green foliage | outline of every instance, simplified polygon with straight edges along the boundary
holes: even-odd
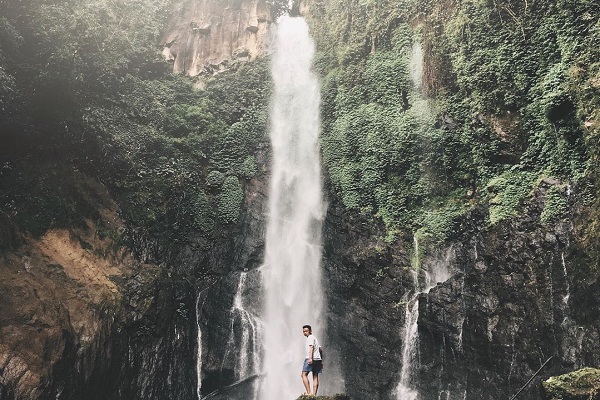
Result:
[[[221,190],[225,174],[237,181],[237,176],[249,179],[259,171],[253,154],[266,144],[267,105],[270,93],[268,62],[261,61],[248,65],[237,64],[208,83],[205,91],[194,90],[190,79],[169,74],[169,65],[161,59],[156,47],[158,36],[168,16],[169,0],[112,1],[104,0],[85,2],[67,0],[56,4],[49,2],[0,2],[0,110],[3,114],[0,124],[0,157],[22,168],[21,159],[38,159],[38,154],[52,153],[61,155],[60,167],[79,168],[85,173],[96,177],[108,186],[128,224],[165,241],[187,240],[193,234],[212,235],[218,208],[226,222],[234,221],[239,213],[239,182],[234,191],[230,184]],[[19,182],[2,179],[8,189],[0,193],[3,202],[15,204],[11,212],[32,233],[41,234],[48,228],[77,223],[77,206],[62,191],[53,196],[50,191],[35,185],[41,193],[31,193],[30,202],[18,201],[13,189]],[[43,204],[52,205],[52,214],[44,213]]]
[[[490,223],[495,224],[505,219],[516,215],[523,200],[532,192],[534,183],[538,176],[534,173],[519,171],[508,171],[490,180],[487,186],[487,190],[491,193],[491,198],[489,202]]]
[[[410,88],[406,58],[396,52],[390,51],[382,51],[371,54],[367,61],[365,72],[365,83],[367,87],[367,92],[369,96],[369,102],[374,102],[382,105],[389,106],[405,105]]]
[[[30,233],[34,238],[42,235],[49,229],[57,229],[75,226],[82,226],[86,218],[94,219],[98,218],[97,211],[92,199],[82,194],[85,189],[80,181],[80,176],[72,171],[60,165],[43,160],[40,165],[29,165],[25,163],[4,163],[0,169],[0,204],[2,204],[2,211],[12,215],[14,221],[21,230]]]
[[[221,187],[225,179],[225,178],[224,174],[219,171],[215,170],[209,172],[206,178],[206,184],[208,187],[212,187],[216,188]]]
[[[472,205],[483,203],[489,207],[491,224],[518,214],[520,206],[532,190],[538,177],[548,175],[569,183],[579,181],[597,169],[600,154],[596,145],[599,136],[600,27],[591,2],[562,1],[551,3],[469,0],[461,2],[405,1],[400,8],[396,2],[360,0],[343,2],[320,1],[311,6],[309,19],[318,45],[316,68],[323,75],[322,138],[323,160],[335,193],[346,207],[381,218],[388,229],[388,240],[393,240],[403,231],[416,232],[425,246],[440,246],[454,230],[454,221]],[[424,101],[409,78],[410,49],[416,41],[423,49],[423,89],[432,99]],[[543,221],[552,222],[564,212],[565,200],[551,189]]]
[[[423,248],[428,245],[433,246],[441,246],[453,231],[454,231],[456,220],[463,215],[468,209],[464,203],[449,203],[442,208],[438,208],[431,210],[427,210],[419,216],[421,227],[417,230],[416,234]]]
[[[272,15],[275,20],[280,16],[289,13],[290,9],[288,0],[266,0],[266,2],[269,6],[271,10]]]
[[[237,222],[239,218],[241,207],[244,197],[244,193],[241,185],[237,177],[233,176],[228,176],[224,181],[218,201],[218,216],[220,221],[225,224]]]
[[[268,69],[268,61],[265,59],[256,61],[251,64],[241,66],[237,70],[217,75],[214,79],[208,82],[206,90],[207,97],[213,104],[212,112],[216,117],[230,125],[256,113],[261,110],[265,110],[270,98],[271,86]]]
[[[242,163],[239,170],[240,176],[241,176],[247,179],[251,179],[252,178],[257,174],[258,170],[256,160],[257,159],[253,156],[248,156]]]
[[[243,120],[234,123],[215,140],[214,149],[209,159],[209,164],[211,169],[217,169],[226,172],[243,175],[242,170],[242,166],[249,153],[249,149],[255,149],[266,143],[267,137],[267,115],[264,109],[257,108],[255,109],[249,109]]]
[[[544,205],[540,218],[541,222],[545,224],[550,224],[562,218],[567,214],[568,206],[566,195],[566,187],[563,185],[553,185],[545,192]]]
[[[192,205],[192,209],[194,210],[193,216],[193,220],[194,228],[205,234],[211,233],[214,227],[214,215],[210,201],[209,197],[207,195],[204,191],[200,190],[196,196]]]
[[[565,398],[592,397],[596,395],[600,389],[600,370],[588,367],[559,376],[553,376],[541,383],[546,397],[552,400],[556,400]]]

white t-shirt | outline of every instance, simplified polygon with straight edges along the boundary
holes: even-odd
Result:
[[[311,345],[315,348],[314,349],[312,360],[321,360],[321,356],[319,350],[319,345],[318,341],[314,335],[310,334],[306,339],[306,340],[305,350],[306,358],[309,358],[310,352],[310,347]]]

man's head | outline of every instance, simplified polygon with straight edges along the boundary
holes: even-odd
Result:
[[[310,325],[305,325],[301,328],[303,328],[303,332],[304,336],[308,337],[312,332],[312,329]]]

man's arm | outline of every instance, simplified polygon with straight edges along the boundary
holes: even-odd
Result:
[[[311,364],[312,364],[313,358],[314,349],[314,345],[309,345],[308,363]]]

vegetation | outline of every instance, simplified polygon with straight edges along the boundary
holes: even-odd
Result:
[[[451,234],[454,221],[476,204],[488,205],[490,225],[518,215],[524,201],[545,176],[563,183],[547,191],[541,221],[548,224],[564,215],[566,204],[564,188],[597,174],[598,148],[598,106],[600,74],[599,56],[600,26],[592,2],[562,0],[551,4],[512,1],[376,1],[350,0],[342,3],[322,0],[311,6],[311,25],[318,42],[317,67],[323,77],[323,129],[322,144],[325,166],[335,192],[347,208],[382,218],[388,229],[388,239],[411,233],[438,244]],[[422,72],[413,66],[420,64],[420,48],[423,55]]]
[[[546,397],[551,400],[566,399],[573,399],[594,398],[600,391],[600,370],[592,368],[584,368],[567,374],[552,377],[541,383]]]
[[[110,188],[118,202],[123,216],[131,226],[166,240],[185,240],[192,234],[211,235],[215,224],[235,222],[240,209],[244,183],[258,172],[254,153],[266,143],[267,106],[270,88],[266,61],[261,61],[221,74],[210,82],[204,91],[194,90],[189,79],[171,74],[169,64],[162,60],[157,50],[158,36],[167,21],[169,0],[66,2],[0,1],[0,161],[0,198],[5,210],[23,231],[39,236],[51,227],[71,226],[92,215],[92,210],[82,210],[81,200],[74,195],[79,184],[70,171],[79,171],[98,178]]]
[[[388,240],[416,235],[422,243],[436,245],[449,238],[458,219],[474,206],[483,203],[489,210],[490,225],[518,215],[523,203],[545,177],[559,183],[546,191],[541,223],[548,224],[563,217],[567,204],[565,188],[597,180],[600,90],[600,27],[593,1],[522,2],[514,0],[483,1],[349,0],[344,2],[317,0],[311,3],[309,19],[318,47],[315,65],[322,78],[322,149],[325,168],[333,193],[346,207],[384,221]],[[169,0],[120,1],[0,2],[0,185],[0,202],[18,225],[36,236],[53,226],[66,226],[90,215],[66,186],[51,178],[56,171],[79,171],[98,178],[111,189],[128,223],[167,240],[183,240],[196,233],[209,236],[216,225],[236,222],[239,215],[245,183],[260,171],[255,153],[266,144],[267,106],[270,89],[266,60],[217,75],[203,91],[194,90],[189,79],[169,74],[169,65],[157,55],[156,43],[169,6]],[[275,15],[285,11],[289,2],[270,0]]]

